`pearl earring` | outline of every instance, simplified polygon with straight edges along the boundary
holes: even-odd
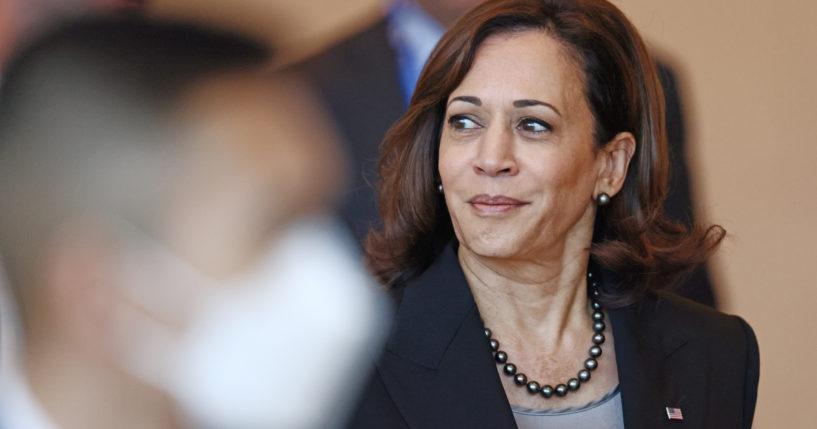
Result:
[[[443,186],[441,183],[437,185],[437,190],[439,193],[443,193]]]
[[[597,198],[597,203],[599,206],[603,206],[607,205],[610,201],[610,196],[606,193],[602,192],[604,193],[599,194]]]

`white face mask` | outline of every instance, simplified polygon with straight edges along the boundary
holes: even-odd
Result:
[[[355,248],[333,223],[322,220],[309,220],[294,225],[269,249],[256,268],[233,284],[215,285],[178,259],[174,263],[169,251],[152,252],[167,264],[177,265],[176,298],[158,294],[156,288],[142,287],[133,278],[125,280],[127,296],[154,314],[171,314],[175,305],[203,294],[190,286],[196,284],[209,291],[191,314],[186,328],[175,334],[168,324],[157,322],[146,315],[128,314],[119,325],[128,331],[115,333],[122,367],[134,376],[171,394],[194,427],[242,429],[339,427],[344,424],[387,329],[388,307],[362,266]]]

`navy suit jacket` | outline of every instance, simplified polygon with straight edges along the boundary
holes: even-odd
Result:
[[[426,272],[393,292],[398,305],[392,332],[384,350],[376,362],[373,373],[350,428],[405,428],[420,429],[443,428],[516,428],[512,412],[498,375],[477,307],[458,262],[454,246],[450,246]],[[727,315],[673,294],[658,291],[633,305],[609,311],[610,325],[614,336],[624,420],[627,429],[696,428],[726,429],[751,427],[756,401],[759,365],[758,345],[751,329],[740,317]],[[683,421],[669,421],[664,407],[682,408]]]
[[[399,85],[396,55],[388,41],[386,20],[382,20],[349,38],[296,66],[295,70],[306,76],[319,92],[343,136],[350,164],[351,177],[337,211],[361,244],[371,227],[378,227],[380,219],[374,185],[377,179],[376,164],[380,156],[380,144],[389,128],[406,112],[406,105]]]

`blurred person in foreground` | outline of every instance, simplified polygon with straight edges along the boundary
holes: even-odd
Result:
[[[380,225],[374,186],[376,179],[375,164],[380,155],[380,144],[387,130],[406,110],[423,66],[432,50],[447,28],[460,16],[484,0],[393,0],[388,3],[388,10],[383,18],[298,65],[320,91],[341,129],[352,166],[349,184],[345,189],[339,211],[361,244],[371,227]],[[657,66],[667,105],[667,131],[671,164],[667,198],[664,203],[668,217],[690,224],[694,223],[693,202],[685,156],[686,130],[680,94],[673,71],[659,60]],[[676,289],[679,294],[710,306],[716,307],[716,299],[706,264],[702,264],[687,277],[681,279]]]
[[[3,79],[3,71],[7,58],[16,46],[24,44],[26,40],[69,17],[91,13],[106,13],[112,11],[138,11],[143,4],[143,0],[0,0],[0,83]],[[0,260],[0,378],[13,362],[14,354],[15,333],[11,328],[14,318],[13,310],[5,283],[5,276],[2,270],[2,260]]]
[[[307,89],[291,77],[260,77],[258,69],[267,59],[265,48],[239,37],[185,24],[130,18],[99,18],[70,22],[32,42],[11,60],[0,94],[0,244],[21,325],[23,343],[17,371],[3,377],[0,418],[2,429],[189,428],[301,428],[342,426],[357,385],[359,361],[376,340],[380,325],[381,303],[347,239],[325,213],[342,170],[325,116],[310,102]]]
[[[720,226],[688,226],[668,219],[663,211],[668,165],[662,91],[653,61],[637,31],[619,9],[605,0],[489,0],[465,14],[442,37],[424,68],[406,114],[387,132],[379,165],[379,191],[383,228],[369,234],[366,250],[368,263],[382,282],[389,285],[398,304],[394,326],[351,428],[563,428],[654,429],[682,424],[689,427],[750,428],[757,396],[759,353],[753,330],[739,317],[724,314],[661,289],[713,253],[726,233]]]

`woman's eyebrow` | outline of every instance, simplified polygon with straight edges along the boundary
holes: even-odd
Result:
[[[476,105],[476,106],[480,106],[482,105],[482,101],[477,97],[471,96],[460,96],[452,98],[449,102],[448,105],[449,107],[453,102],[458,101],[460,101]]]
[[[532,99],[522,99],[520,100],[516,100],[513,102],[513,106],[519,108],[524,107],[535,106],[540,105],[548,107],[554,111],[561,116],[561,114],[558,109],[554,106],[546,102],[538,100]]]

